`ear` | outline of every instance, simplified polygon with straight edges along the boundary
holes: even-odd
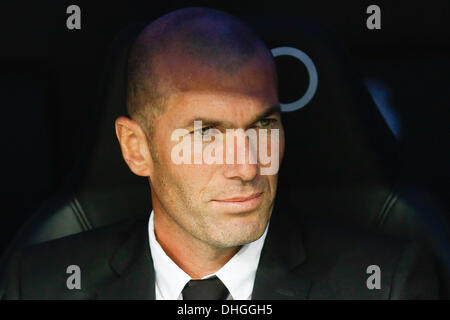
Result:
[[[117,138],[118,138],[122,153],[123,158],[132,172],[137,175],[142,176],[149,177],[152,169],[152,161],[148,145],[147,137],[142,129],[137,122],[127,117],[121,116],[115,120],[115,129]]]

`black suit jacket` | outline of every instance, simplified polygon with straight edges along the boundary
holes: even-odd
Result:
[[[274,211],[257,270],[252,299],[438,299],[438,282],[431,257],[419,246],[414,243],[370,235],[330,223],[298,219],[284,212]],[[6,299],[155,299],[155,277],[148,239],[148,220],[140,219],[47,242],[27,248],[15,257],[10,267]],[[69,276],[66,272],[68,265],[78,265],[81,270],[81,289],[69,290],[65,283]],[[381,289],[368,290],[366,283],[369,276],[366,272],[369,265],[378,265],[381,271]]]

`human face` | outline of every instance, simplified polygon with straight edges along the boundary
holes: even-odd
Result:
[[[164,215],[185,233],[211,246],[218,247],[229,247],[242,245],[258,239],[263,233],[272,213],[277,186],[277,173],[270,175],[261,175],[260,168],[266,164],[249,162],[249,141],[246,137],[246,150],[245,163],[218,163],[208,164],[204,162],[200,164],[176,164],[172,159],[172,149],[180,142],[171,140],[172,133],[178,129],[186,129],[193,138],[194,120],[211,121],[218,123],[214,128],[224,133],[229,129],[268,129],[267,149],[270,154],[271,146],[270,129],[279,129],[277,155],[280,163],[284,152],[284,134],[279,111],[267,115],[267,111],[279,105],[272,69],[254,62],[234,76],[234,80],[206,72],[200,80],[188,90],[181,90],[171,96],[165,112],[158,116],[154,122],[154,134],[149,145],[153,160],[153,169],[150,176],[154,214]],[[234,148],[233,153],[237,154],[237,143],[228,145],[224,142],[224,155],[228,148]],[[203,143],[202,149],[208,144]]]

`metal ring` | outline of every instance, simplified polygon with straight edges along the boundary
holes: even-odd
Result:
[[[288,55],[296,58],[302,62],[305,66],[307,70],[309,77],[309,84],[308,88],[303,96],[294,102],[285,104],[281,102],[281,110],[284,112],[289,112],[297,110],[305,106],[313,97],[317,89],[318,85],[318,75],[317,70],[312,60],[307,54],[300,50],[295,48],[289,47],[278,47],[271,50],[273,56],[275,57],[284,55]]]

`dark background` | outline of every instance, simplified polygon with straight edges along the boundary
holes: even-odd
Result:
[[[281,24],[291,19],[311,19],[332,30],[351,55],[354,64],[358,67],[391,126],[396,132],[411,179],[428,187],[443,204],[449,205],[449,140],[450,66],[450,2],[443,0],[412,3],[408,1],[281,1],[86,1],[3,1],[0,6],[1,20],[0,80],[1,108],[1,171],[2,216],[0,227],[0,253],[17,229],[40,203],[65,184],[72,183],[77,178],[71,173],[76,164],[83,159],[83,147],[90,120],[96,109],[99,93],[99,82],[103,73],[108,49],[117,33],[133,21],[151,20],[178,8],[190,6],[204,6],[224,10],[243,19],[260,20],[263,24],[266,16],[277,20]],[[381,7],[381,30],[367,30],[366,25],[366,7],[375,3]],[[71,3],[81,7],[81,30],[67,30],[66,25],[66,9]]]

